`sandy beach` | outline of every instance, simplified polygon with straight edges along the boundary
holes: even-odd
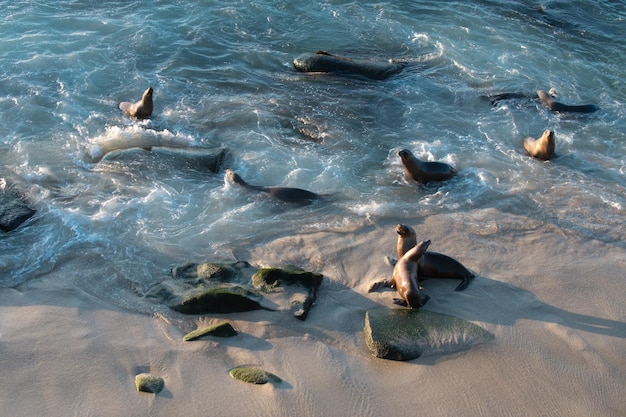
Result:
[[[419,234],[432,240],[431,250],[453,255],[478,274],[465,292],[453,292],[456,281],[424,281],[425,292],[432,297],[424,309],[464,318],[493,332],[496,339],[455,354],[423,357],[405,363],[374,358],[363,341],[363,323],[365,311],[376,308],[400,308],[392,303],[393,292],[366,293],[370,283],[391,273],[383,256],[393,256],[395,241],[394,224],[378,224],[347,232],[324,232],[289,236],[256,247],[238,248],[238,255],[259,266],[286,263],[298,264],[325,275],[319,297],[307,320],[302,322],[283,312],[257,311],[245,313],[185,317],[176,313],[139,314],[105,302],[76,287],[70,278],[78,267],[96,278],[110,270],[114,260],[74,258],[60,260],[53,270],[14,289],[0,289],[0,363],[4,376],[0,385],[0,401],[5,415],[156,416],[285,416],[408,415],[467,416],[621,416],[626,410],[622,387],[626,386],[626,313],[622,299],[626,288],[624,250],[620,247],[582,240],[554,226],[530,219],[485,210],[451,215],[435,215],[413,224]],[[228,320],[241,334],[229,339],[207,337],[189,343],[181,340],[186,331],[219,320]],[[282,382],[256,386],[231,379],[228,371],[237,366],[257,366],[280,377]],[[144,371],[163,377],[166,386],[158,395],[136,392],[133,378]]]

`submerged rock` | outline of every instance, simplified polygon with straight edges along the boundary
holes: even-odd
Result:
[[[190,314],[223,313],[241,312],[264,309],[258,301],[252,297],[258,298],[258,295],[241,287],[235,285],[223,287],[208,287],[193,291],[181,297],[179,301],[171,305],[170,308],[181,313]]]
[[[191,170],[199,172],[208,172],[218,173],[227,154],[227,150],[223,148],[198,148],[190,147],[186,148],[174,147],[156,147],[142,148],[138,147],[126,149],[118,149],[105,154],[100,163],[101,165],[113,163],[122,164],[135,167],[139,169],[174,170]]]
[[[199,263],[190,263],[182,265],[178,267],[172,268],[172,276],[177,279],[200,279],[205,281],[228,282],[243,282],[239,277],[252,273],[245,271],[252,267],[246,262],[242,261],[236,262],[210,262],[198,264]]]
[[[186,334],[183,338],[184,341],[191,341],[195,340],[204,336],[227,337],[232,337],[237,335],[238,333],[232,326],[229,322],[221,322],[212,326],[196,330]]]
[[[462,319],[446,315],[423,310],[407,309],[378,309],[366,311],[364,331],[366,344],[370,350],[376,357],[400,361],[414,359],[424,355],[445,354],[465,350],[474,345],[493,339],[494,335],[481,327]]]
[[[32,209],[24,202],[23,198],[16,193],[0,189],[0,230],[7,232],[14,230],[25,222],[37,212]]]
[[[137,391],[158,394],[164,387],[164,381],[161,377],[155,376],[151,374],[146,373],[142,373],[135,376],[135,383]]]
[[[273,374],[258,368],[243,367],[239,367],[231,370],[229,373],[231,377],[237,380],[253,384],[265,384],[269,382],[279,383],[283,381],[280,378]]]

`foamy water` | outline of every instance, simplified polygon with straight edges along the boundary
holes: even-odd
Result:
[[[624,215],[626,203],[626,89],[622,80],[626,63],[625,2],[545,2],[543,11],[525,2],[409,2],[405,3],[283,2],[62,2],[4,2],[0,36],[0,177],[24,188],[38,214],[22,228],[0,236],[0,285],[13,286],[37,277],[76,254],[112,263],[111,276],[98,283],[82,282],[79,270],[75,280],[102,297],[136,309],[133,297],[174,265],[208,259],[232,259],[241,248],[258,245],[283,236],[316,231],[352,231],[368,225],[444,213],[465,213],[494,207],[502,216],[521,215],[559,226],[564,231],[624,248]],[[136,146],[223,147],[229,151],[222,167],[233,169],[251,184],[305,188],[331,197],[296,209],[226,183],[222,171],[217,174],[183,169],[173,160],[165,170],[157,166],[98,162],[105,153],[131,142]],[[409,66],[401,73],[383,81],[297,73],[291,65],[295,56],[320,49],[361,59],[408,61]],[[481,96],[503,92],[531,92],[555,87],[566,104],[594,103],[601,109],[593,114],[556,114],[529,100],[511,100],[493,107]],[[405,147],[422,159],[444,161],[456,167],[459,176],[440,185],[419,186],[406,178],[396,152]],[[529,158],[522,146],[523,136],[539,137],[545,128],[555,131],[557,156],[547,163]],[[155,110],[150,121],[129,120],[116,107],[118,101],[136,101],[147,86],[154,87]],[[495,218],[489,224],[469,225],[476,233],[493,234],[494,243],[507,236],[507,228],[524,228]]]

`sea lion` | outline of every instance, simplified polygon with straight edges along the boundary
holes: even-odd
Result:
[[[295,203],[302,205],[308,204],[317,199],[323,198],[324,196],[313,192],[298,188],[284,187],[267,187],[252,185],[244,181],[238,174],[228,168],[225,172],[225,179],[230,182],[244,187],[251,190],[267,193],[273,198],[284,202]]]
[[[566,105],[555,100],[556,92],[555,88],[551,88],[548,93],[542,90],[537,90],[535,94],[530,95],[522,93],[502,93],[488,97],[493,107],[501,100],[518,99],[524,98],[529,99],[538,99],[540,103],[552,111],[565,112],[571,112],[588,113],[595,112],[598,108],[597,106],[592,104],[580,105]]]
[[[420,292],[418,277],[418,261],[426,251],[431,242],[428,240],[421,242],[410,249],[400,258],[394,267],[393,275],[390,281],[390,287],[395,287],[398,293],[403,298],[400,300],[393,300],[398,304],[407,306],[416,309],[420,308],[427,302],[430,297],[426,295],[422,295]]]
[[[153,91],[152,87],[148,87],[144,92],[141,99],[135,103],[125,102],[120,102],[118,106],[123,112],[131,117],[139,119],[143,119],[148,118],[151,116],[153,109]]]
[[[218,173],[226,156],[227,152],[226,148],[201,148],[197,147],[181,148],[159,147],[152,147],[148,148],[133,148],[121,150],[115,150],[104,155],[99,164],[113,163],[122,164],[143,170],[148,170],[161,171],[165,173],[169,173],[177,171],[191,171],[202,172],[209,171],[213,173]]]
[[[357,75],[378,80],[382,80],[401,71],[407,64],[403,62],[378,62],[366,60],[356,60],[332,54],[325,51],[317,51],[314,53],[306,53],[301,55],[294,59],[293,64],[295,69],[302,72],[311,72],[332,73],[348,75]]]
[[[549,160],[553,156],[555,148],[555,143],[553,131],[549,130],[545,130],[542,135],[542,136],[536,139],[531,137],[525,137],[523,141],[523,145],[526,150],[530,156],[543,160]]]
[[[442,181],[451,178],[456,174],[456,170],[451,166],[442,162],[425,162],[418,159],[407,149],[403,149],[397,153],[400,157],[405,171],[410,178],[421,183],[426,183],[432,181]]]
[[[419,258],[418,265],[418,275],[421,281],[431,278],[446,279],[462,279],[461,283],[455,288],[455,291],[462,291],[467,288],[471,280],[475,275],[455,259],[443,254],[435,252],[427,251]],[[398,235],[397,244],[397,254],[400,259],[403,256],[412,248],[417,244],[417,237],[414,229],[406,225],[398,224],[395,230]]]
[[[537,90],[536,94],[542,104],[552,111],[565,112],[572,112],[589,113],[597,111],[597,106],[592,104],[582,105],[566,105],[556,101],[554,99],[551,95],[542,90]],[[552,89],[551,92],[554,96],[554,92]]]

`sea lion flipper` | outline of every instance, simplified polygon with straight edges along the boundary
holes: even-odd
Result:
[[[397,259],[389,257],[390,256],[385,256],[385,263],[387,264],[393,268],[397,262]]]
[[[393,300],[394,304],[396,304],[404,307],[408,307],[408,305],[406,301],[402,299],[398,298],[394,298]]]
[[[391,286],[391,284],[389,280],[383,280],[374,283],[369,287],[368,292],[369,293],[381,288],[390,288]]]

